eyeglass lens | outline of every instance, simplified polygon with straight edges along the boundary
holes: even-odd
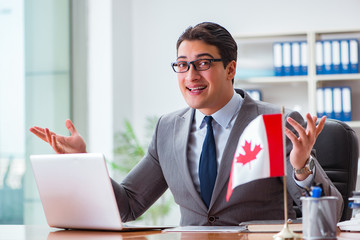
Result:
[[[200,71],[208,70],[209,69],[211,64],[211,60],[207,59],[200,59],[191,62],[181,61],[179,61],[173,64],[173,67],[176,72],[185,72],[189,70],[191,64],[194,66],[195,70]]]

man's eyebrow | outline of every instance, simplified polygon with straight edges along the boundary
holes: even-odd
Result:
[[[179,56],[178,55],[177,60],[180,58],[188,58],[185,56]]]
[[[202,57],[207,56],[211,58],[214,58],[211,54],[207,53],[204,53],[196,55],[197,59],[198,58]]]
[[[214,58],[211,54],[207,53],[200,53],[202,54],[197,54],[196,57],[197,59],[205,56],[212,58]],[[180,59],[184,58],[185,59],[188,57],[184,56],[179,56],[178,55],[177,60]]]

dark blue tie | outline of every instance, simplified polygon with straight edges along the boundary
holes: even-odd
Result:
[[[201,154],[200,158],[199,169],[200,191],[200,194],[203,200],[207,207],[209,207],[217,174],[217,168],[216,149],[215,142],[212,125],[212,116],[205,116],[204,120],[207,124],[207,131],[203,145]]]

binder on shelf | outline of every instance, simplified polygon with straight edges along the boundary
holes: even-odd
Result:
[[[301,54],[300,57],[301,61],[300,66],[300,75],[307,75],[308,73],[308,53],[307,43],[306,41],[302,41],[300,44],[300,50]]]
[[[324,74],[331,74],[333,71],[332,58],[331,45],[331,41],[327,40],[325,40],[324,42],[323,40],[323,45],[324,67]]]
[[[273,45],[273,49],[274,73],[275,76],[283,76],[283,66],[282,47],[282,43],[278,42],[275,42]]]
[[[341,56],[341,65],[340,69],[341,73],[345,74],[350,73],[349,48],[349,40],[341,40],[340,48]]]
[[[332,74],[337,74],[341,73],[340,68],[340,41],[338,40],[332,40],[331,43],[332,62]]]
[[[325,115],[324,108],[324,93],[323,88],[318,88],[316,91],[316,104],[317,108],[316,109],[317,113],[317,117],[319,117],[319,118]]]
[[[359,44],[357,39],[351,39],[349,40],[350,56],[350,72],[353,73],[358,73],[359,71]]]
[[[300,42],[292,42],[291,45],[291,55],[292,59],[291,63],[292,69],[292,75],[300,75],[301,71],[300,66],[301,57],[300,46]]]
[[[324,88],[318,88],[316,91],[316,98],[317,116],[321,118],[324,114],[329,118],[336,119],[342,121],[351,121],[352,116],[351,103],[351,87],[326,87]]]
[[[332,88],[328,87],[324,88],[324,109],[325,115],[329,118],[334,118],[333,103],[333,93]]]
[[[287,76],[288,76],[292,75],[292,71],[291,54],[291,43],[289,42],[284,42],[282,46],[283,54],[283,58],[284,74],[282,75]]]
[[[342,121],[351,121],[352,117],[352,113],[351,94],[351,88],[349,87],[343,87],[342,90],[342,104],[343,112]]]
[[[319,74],[324,74],[324,64],[323,47],[323,43],[320,41],[316,41],[315,49],[316,53],[316,73]]]
[[[334,114],[333,117],[338,120],[342,120],[343,116],[342,105],[342,91],[340,87],[335,87],[332,89],[333,93],[333,110]]]

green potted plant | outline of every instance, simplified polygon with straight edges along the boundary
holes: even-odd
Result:
[[[131,124],[128,120],[124,120],[124,131],[115,134],[115,144],[114,153],[115,161],[109,163],[111,167],[121,175],[124,176],[142,159],[146,152],[148,144],[155,127],[158,117],[148,117],[147,120],[146,130],[145,144],[141,143],[138,137],[137,137]],[[172,195],[167,191],[164,195],[147,210],[138,220],[145,221],[146,223],[156,225],[165,223],[160,222],[170,211],[172,206],[174,202]]]

